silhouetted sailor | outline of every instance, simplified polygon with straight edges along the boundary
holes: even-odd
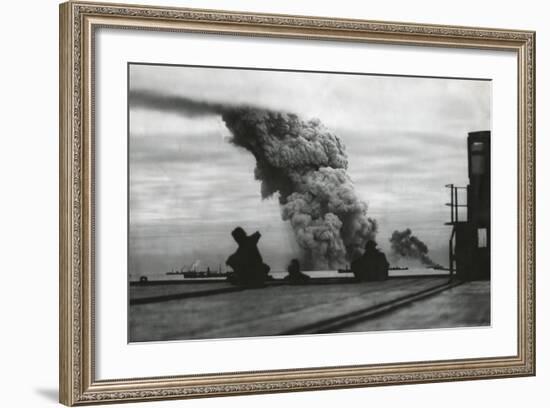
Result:
[[[360,281],[379,281],[386,280],[388,276],[389,263],[388,263],[385,254],[376,248],[377,244],[371,240],[366,243],[364,254],[351,263],[351,269],[355,276]]]
[[[261,235],[258,231],[248,237],[246,233],[241,227],[237,227],[232,231],[232,235],[238,245],[238,250],[227,259],[226,264],[234,270],[234,275],[231,280],[233,283],[241,285],[245,287],[262,287],[267,278],[270,267],[264,263],[261,255],[257,247]]]
[[[289,274],[283,279],[287,280],[292,284],[305,284],[310,280],[310,276],[307,275],[301,272],[300,268],[300,264],[298,259],[292,259],[287,269]]]

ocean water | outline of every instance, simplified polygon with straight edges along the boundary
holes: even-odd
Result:
[[[445,270],[436,270],[424,267],[410,267],[409,269],[403,270],[389,270],[389,276],[391,277],[419,275],[424,275],[426,276],[448,274],[449,272]],[[310,271],[302,271],[313,278],[320,278],[351,277],[354,275],[350,272],[340,273],[336,270],[314,270]],[[172,281],[179,281],[184,280],[183,275],[168,275],[160,273],[150,273],[152,274],[146,275],[149,281],[161,280]],[[274,279],[282,279],[289,274],[287,271],[280,271],[276,270],[269,273]],[[130,275],[130,280],[135,281],[139,280],[139,276],[134,276]],[[215,281],[221,279],[213,277],[214,278],[201,278],[201,280],[211,280]],[[192,278],[188,278],[185,280],[192,280]]]
[[[390,270],[388,275],[393,277],[398,276],[424,275],[428,276],[435,275],[439,275],[448,273],[448,271],[442,270],[435,270],[430,268],[420,267],[413,267],[406,270]],[[302,272],[314,278],[322,278],[345,277],[352,277],[353,275],[351,272],[341,273],[335,270],[330,270],[326,271],[322,270],[323,271],[304,271]],[[273,271],[269,274],[277,279],[283,278],[289,273],[285,271]]]

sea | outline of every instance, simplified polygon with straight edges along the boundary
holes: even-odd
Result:
[[[406,269],[389,270],[389,277],[401,277],[421,275],[426,276],[440,275],[449,274],[448,270],[437,269],[422,267],[410,267]],[[353,277],[352,272],[340,272],[336,270],[312,270],[310,271],[302,271],[303,273],[315,278],[320,278]],[[172,281],[193,280],[193,278],[185,278],[181,275],[168,275],[165,273],[150,273],[152,274],[145,275],[149,281]],[[289,274],[287,271],[280,271],[276,270],[269,273],[274,279],[282,279]],[[208,280],[216,281],[225,278],[223,277],[210,277],[208,278],[199,278],[203,281]],[[138,276],[130,275],[130,281],[138,281],[142,275]]]

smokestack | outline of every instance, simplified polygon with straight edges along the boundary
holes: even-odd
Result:
[[[267,198],[278,192],[283,220],[288,220],[294,231],[298,243],[305,253],[307,266],[315,268],[335,268],[343,266],[361,254],[366,241],[374,238],[377,229],[375,221],[367,216],[367,204],[359,199],[347,171],[348,161],[342,141],[317,120],[303,121],[294,114],[250,107],[225,108],[222,117],[233,136],[232,143],[251,152],[256,160],[255,178],[261,182],[261,196]]]

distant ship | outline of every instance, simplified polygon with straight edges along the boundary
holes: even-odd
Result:
[[[410,268],[406,267],[402,267],[394,266],[395,267],[390,267],[387,269],[392,270],[407,270]],[[352,270],[348,267],[344,269],[338,269],[338,273],[352,273]]]
[[[221,272],[221,264],[216,272],[212,270],[208,267],[204,270],[191,269],[185,270],[183,268],[179,271],[174,271],[166,272],[166,275],[172,276],[176,275],[180,275],[185,279],[203,278],[207,278],[220,277],[218,278],[226,277],[227,273]]]
[[[437,264],[437,265],[430,266],[429,268],[434,270],[438,270],[449,271],[449,268],[447,267],[445,267],[441,265]]]

